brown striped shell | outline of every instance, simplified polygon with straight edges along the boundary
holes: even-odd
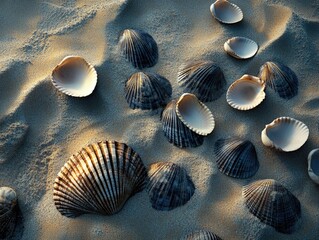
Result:
[[[7,187],[0,187],[0,239],[8,239],[13,233],[16,225],[17,217],[17,195],[15,191],[11,188]]]
[[[203,230],[197,230],[199,231],[195,231],[187,235],[180,239],[183,240],[223,240],[220,237],[213,233],[209,231]]]

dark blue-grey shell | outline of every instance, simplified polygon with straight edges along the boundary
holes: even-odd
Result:
[[[183,240],[223,240],[220,237],[213,233],[209,231],[203,230],[197,230],[199,231],[195,231],[187,235],[180,239]]]
[[[17,219],[17,197],[16,193],[12,188],[6,187],[0,187],[0,239],[10,239],[14,231],[16,225]]]

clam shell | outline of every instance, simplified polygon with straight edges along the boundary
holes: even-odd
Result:
[[[217,99],[224,93],[226,84],[225,78],[223,73],[221,69],[211,61],[197,61],[193,62],[187,63],[181,66],[178,73],[178,81],[183,88],[184,86],[184,91],[196,95],[199,100],[205,102],[212,101]]]
[[[125,144],[114,141],[105,141],[89,145],[70,157],[66,164],[62,168],[55,180],[54,186],[53,199],[57,209],[62,215],[73,218],[86,213],[95,213],[105,215],[111,215],[116,213],[121,210],[127,200],[136,193],[143,190],[147,176],[147,172],[139,155],[131,148]]]
[[[214,150],[217,160],[216,159],[218,169],[223,173],[227,175],[235,178],[239,178],[243,179],[251,177],[255,175],[259,168],[259,163],[254,145],[250,141],[241,139],[237,137],[229,137],[231,138],[220,139],[216,141]]]
[[[94,90],[96,86],[97,82],[97,74],[93,66],[87,62],[84,58],[77,56],[67,56],[56,66],[52,72],[51,80],[54,86],[61,92],[70,96],[77,97],[85,97],[91,94]]]
[[[214,118],[211,112],[206,105],[199,101],[195,95],[187,93],[184,93],[179,99],[176,105],[176,112],[179,118],[186,126],[197,134],[205,136],[209,134],[214,130],[215,124]]]
[[[297,150],[304,145],[308,138],[309,134],[309,130],[307,126],[302,122],[292,118],[288,117],[279,117],[269,124],[267,124],[261,134],[261,139],[264,145],[268,147],[273,147],[277,149],[282,151],[289,152]]]
[[[195,231],[187,235],[180,239],[183,240],[223,240],[220,237],[213,233],[209,231],[203,230],[197,230],[199,231]]]
[[[250,110],[258,106],[265,99],[266,95],[264,91],[265,89],[265,85],[259,78],[249,75],[243,75],[240,79],[236,80],[229,88],[226,95],[226,99],[229,105],[234,108],[240,110]]]
[[[308,156],[308,172],[309,176],[315,183],[319,184],[319,148],[318,148],[311,151]]]
[[[189,129],[178,117],[176,113],[176,100],[172,100],[171,102],[167,104],[166,108],[163,111],[161,117],[163,131],[169,142],[174,144],[176,146],[181,147],[179,148],[196,147],[202,145],[204,141],[204,137],[200,135],[197,134]]]
[[[126,82],[125,87],[125,97],[128,104],[130,108],[135,109],[137,108],[145,110],[146,109],[151,109],[153,110],[166,105],[168,99],[172,94],[172,89],[171,85],[169,81],[163,77],[157,74],[141,72],[137,72],[132,75]]]
[[[242,192],[245,203],[250,212],[255,216],[262,222],[275,228],[279,232],[285,233],[289,233],[293,232],[296,222],[300,219],[301,215],[301,209],[299,200],[291,193],[286,188],[276,181],[271,179],[262,180],[256,181],[248,185],[244,186]]]
[[[183,205],[187,203],[193,195],[195,190],[195,187],[191,179],[188,175],[185,169],[173,163],[167,162],[159,162],[151,165],[148,172],[149,180],[146,188],[153,208],[157,210],[168,211]]]
[[[227,40],[224,44],[224,50],[231,56],[238,59],[247,59],[251,58],[255,56],[258,50],[258,44],[254,41],[248,38],[242,37],[234,37],[232,38]]]
[[[283,64],[275,62],[266,62],[266,63],[262,65],[259,72],[259,76],[262,81],[263,81],[271,88],[276,92],[277,92],[280,97],[286,99],[290,99],[298,94],[298,89],[299,83],[298,79],[296,75],[290,68]]]
[[[119,39],[120,50],[127,60],[132,63],[134,67],[139,69],[148,68],[153,66],[157,63],[158,59],[158,49],[157,44],[151,35],[145,32],[140,30],[126,29],[122,33]]]
[[[243,13],[241,9],[236,5],[226,0],[218,0],[210,6],[210,10],[215,19],[216,19],[220,22],[227,24],[232,24],[240,22],[243,18]]]
[[[17,195],[15,191],[11,188],[7,187],[0,187],[0,239],[8,239],[13,233],[16,225],[17,217]]]

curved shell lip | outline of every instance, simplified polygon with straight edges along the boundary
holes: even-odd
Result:
[[[242,11],[237,5],[226,0],[217,0],[217,1],[213,3],[210,7],[210,10],[214,18],[220,22],[226,24],[234,24],[239,22],[243,20],[243,13]],[[230,17],[231,16],[224,17],[226,16],[222,16],[215,10],[219,8],[219,7],[224,8],[224,12],[226,7],[227,9],[228,10],[232,10],[232,13],[229,11],[228,14],[232,14],[234,15]]]
[[[254,41],[248,38],[244,37],[235,37],[228,39],[224,44],[224,49],[226,52],[226,53],[235,58],[244,60],[247,59],[254,57],[257,53],[259,48],[258,44]],[[242,49],[240,54],[239,52],[234,50],[232,46],[236,41],[241,43],[243,49],[243,42],[245,42],[251,45],[251,49],[246,49],[246,54]]]
[[[97,84],[97,73],[94,67],[89,63],[82,57],[81,56],[69,55],[71,56],[66,56],[53,70],[51,76],[51,81],[54,86],[61,92],[67,95],[74,97],[85,97],[90,95],[94,90]],[[86,77],[84,77],[84,79],[80,85],[72,83],[70,84],[65,84],[58,79],[54,77],[55,74],[61,66],[62,65],[69,60],[80,61],[85,64],[85,66],[87,69]],[[89,82],[85,86],[84,82]]]
[[[315,160],[319,161],[319,148],[318,148],[311,150],[308,156],[308,174],[312,181],[316,183],[317,184],[319,184],[319,174],[316,174],[313,170],[311,164],[312,166],[312,161],[315,154],[317,154],[317,159]]]

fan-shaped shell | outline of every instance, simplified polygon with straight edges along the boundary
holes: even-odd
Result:
[[[245,203],[250,212],[255,216],[262,222],[275,228],[279,232],[285,233],[289,233],[293,232],[296,222],[300,219],[301,215],[301,211],[300,204],[299,200],[291,193],[286,188],[276,181],[271,179],[262,180],[256,181],[248,185],[244,186],[242,192]]]
[[[120,49],[122,53],[129,62],[131,62],[134,67],[139,69],[151,67],[155,65],[158,60],[158,49],[157,44],[151,35],[145,32],[140,30],[127,29],[122,32],[119,41]]]
[[[271,88],[276,92],[277,92],[280,97],[286,99],[290,99],[298,94],[298,89],[299,83],[298,79],[296,75],[290,68],[283,64],[275,62],[266,62],[265,64],[261,66],[259,73],[259,77]]]
[[[206,136],[212,132],[215,126],[214,118],[211,112],[206,105],[199,101],[195,95],[187,93],[184,93],[179,99],[176,105],[176,112],[180,120],[190,129],[200,135]]]
[[[89,213],[94,213],[106,215],[114,214],[121,210],[128,198],[140,191],[144,188],[147,172],[139,155],[131,148],[125,144],[114,141],[105,141],[89,145],[70,157],[66,164],[62,168],[55,180],[53,198],[56,206],[62,215],[69,217],[76,217],[82,214]]]
[[[125,85],[125,96],[130,108],[134,109],[138,108],[143,109],[151,109],[153,110],[166,105],[168,98],[170,98],[172,91],[171,85],[169,81],[160,75],[151,73],[137,72],[132,75],[127,81]]]
[[[167,211],[171,210],[175,208],[183,205],[187,203],[193,195],[195,190],[195,187],[191,179],[188,175],[185,169],[173,163],[167,162],[160,162],[151,165],[148,172],[149,180],[146,188],[153,208],[158,210]]]
[[[234,108],[240,110],[249,110],[254,108],[258,106],[265,99],[266,95],[264,91],[265,85],[259,78],[249,75],[243,75],[240,79],[236,80],[229,88],[226,95],[226,99],[229,105]]]
[[[54,86],[60,91],[70,96],[77,97],[84,97],[90,95],[94,90],[96,86],[97,82],[97,74],[93,66],[87,62],[84,58],[77,56],[67,56],[56,66],[52,72],[51,80]]]
[[[216,19],[220,22],[227,24],[232,24],[240,22],[243,18],[243,13],[241,9],[236,5],[226,0],[218,0],[210,6],[210,10],[215,19]]]
[[[172,100],[171,102],[167,104],[166,108],[163,110],[161,118],[163,131],[169,142],[172,143],[177,146],[182,148],[191,147],[196,147],[202,145],[204,141],[204,137],[200,135],[197,134],[189,129],[178,117],[176,113],[176,100]]]
[[[183,88],[184,86],[184,92],[192,93],[197,96],[199,100],[205,102],[212,101],[217,99],[224,93],[226,84],[225,78],[223,73],[221,69],[211,61],[197,61],[185,64],[180,67],[178,74],[178,81]]]
[[[277,149],[282,151],[289,152],[297,150],[304,145],[308,138],[309,134],[309,130],[307,126],[302,122],[292,118],[288,117],[281,117],[276,119],[265,127],[261,134],[261,139],[264,145],[269,147],[273,147]]]
[[[308,156],[308,172],[309,176],[315,183],[319,184],[319,148],[318,148],[311,151]]]
[[[237,137],[232,137],[230,138],[220,139],[216,141],[214,150],[217,158],[216,162],[219,170],[223,173],[229,176],[242,179],[251,177],[255,175],[259,168],[259,163],[254,145],[248,140],[243,140]]]
[[[16,225],[17,217],[17,195],[15,191],[11,188],[7,187],[0,187],[0,239],[7,239],[11,236],[14,231]]]
[[[243,37],[234,37],[232,38],[227,40],[224,44],[224,50],[231,56],[238,59],[247,59],[251,58],[256,55],[256,54],[258,50],[258,44],[254,41],[250,39]]]
[[[203,230],[197,230],[199,231],[195,231],[187,235],[180,239],[183,240],[223,240],[220,237],[213,233],[209,231]]]

